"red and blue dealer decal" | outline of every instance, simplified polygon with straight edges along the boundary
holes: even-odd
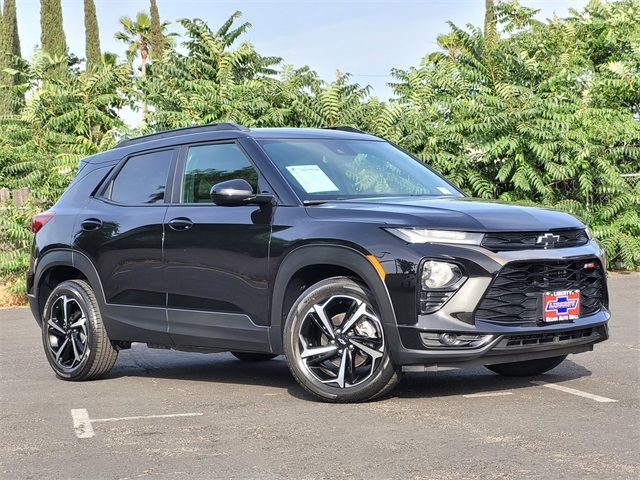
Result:
[[[543,303],[543,317],[545,322],[572,320],[578,319],[580,314],[580,290],[571,290],[569,291],[564,291],[548,292],[544,294]]]

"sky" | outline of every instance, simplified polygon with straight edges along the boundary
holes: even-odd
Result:
[[[342,0],[246,0],[242,1],[214,0],[157,0],[161,19],[174,22],[178,18],[202,18],[215,30],[236,10],[244,12],[241,20],[250,22],[252,27],[244,38],[252,43],[260,54],[279,56],[287,63],[296,66],[309,65],[325,80],[335,80],[336,70],[352,74],[352,80],[362,85],[371,85],[373,94],[383,99],[390,97],[391,68],[407,68],[418,64],[423,56],[437,48],[436,41],[437,36],[448,31],[447,20],[461,26],[471,23],[482,27],[484,14],[484,0]],[[114,35],[119,29],[119,18],[126,15],[133,18],[137,12],[149,8],[149,0],[95,0],[102,49],[124,57],[125,45],[115,40]],[[39,0],[17,0],[17,13],[23,56],[30,57],[40,40]],[[84,57],[83,0],[62,0],[64,27],[70,51]],[[539,17],[565,16],[569,8],[582,8],[587,0],[520,0],[523,4],[540,10]],[[181,33],[181,27],[174,23],[169,30]]]

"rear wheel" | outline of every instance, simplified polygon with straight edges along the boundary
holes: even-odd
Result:
[[[69,280],[61,283],[52,291],[45,305],[43,315],[42,336],[45,353],[51,367],[59,378],[76,381],[96,379],[108,373],[117,360],[117,351],[108,338],[94,293],[89,284],[82,280]]]
[[[279,355],[275,354],[261,353],[239,352],[230,352],[233,356],[242,361],[249,362],[257,362],[270,360],[275,358]]]
[[[291,372],[300,385],[319,399],[329,402],[362,402],[384,395],[399,382],[400,373],[391,360],[375,299],[368,289],[347,277],[335,277],[320,282],[307,289],[294,304],[286,320],[284,334],[284,348]]]
[[[507,376],[518,377],[535,376],[546,372],[554,368],[564,361],[567,356],[562,356],[538,359],[520,362],[508,363],[491,365],[487,365],[486,368],[501,375]]]

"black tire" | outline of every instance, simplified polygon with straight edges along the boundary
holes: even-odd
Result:
[[[90,285],[84,280],[70,280],[61,283],[50,293],[44,308],[43,315],[42,336],[45,353],[51,367],[59,378],[70,381],[80,381],[97,379],[107,374],[116,362],[118,352],[113,346],[106,332],[94,293]],[[60,353],[57,359],[55,351]],[[83,324],[72,329],[76,324]],[[64,332],[68,326],[68,333]]]
[[[494,372],[504,376],[517,377],[522,377],[535,376],[546,372],[554,368],[564,361],[567,356],[562,356],[538,359],[520,362],[509,363],[490,365],[486,365],[486,368]]]
[[[242,361],[247,362],[256,362],[267,361],[275,358],[279,355],[275,354],[264,353],[242,352],[230,352],[233,356]]]
[[[347,277],[333,277],[314,284],[302,293],[291,308],[284,325],[284,350],[292,375],[303,388],[321,401],[337,403],[352,403],[368,401],[385,395],[396,386],[400,378],[400,371],[391,360],[375,298],[367,288]],[[316,308],[328,309],[324,316],[330,324],[316,321],[319,317]],[[317,349],[340,349],[311,355]],[[365,313],[356,315],[363,303]],[[338,313],[343,304],[347,311]],[[350,317],[357,318],[349,325]],[[334,353],[321,363],[317,362]],[[305,343],[313,337],[313,342]],[[344,361],[345,367],[339,368]],[[332,334],[328,328],[334,329]],[[305,344],[301,344],[304,336]],[[329,377],[323,379],[321,375]]]

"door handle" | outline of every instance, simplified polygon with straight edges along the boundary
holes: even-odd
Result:
[[[89,218],[81,222],[81,226],[82,230],[87,231],[93,231],[98,230],[102,228],[103,224],[101,220],[96,218]]]
[[[170,228],[176,231],[182,231],[190,229],[193,225],[193,222],[189,218],[183,217],[178,217],[169,221],[168,224]]]

